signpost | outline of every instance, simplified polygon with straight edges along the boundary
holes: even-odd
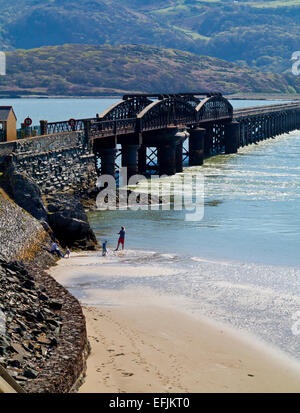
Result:
[[[68,120],[68,122],[69,126],[73,129],[71,130],[75,130],[77,122],[76,119],[71,118],[71,119]]]
[[[25,128],[26,127],[30,127],[32,124],[32,119],[29,117],[27,117],[24,121]]]

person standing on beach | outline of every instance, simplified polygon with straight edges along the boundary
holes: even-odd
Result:
[[[108,251],[107,250],[107,245],[108,241],[106,239],[102,244],[102,256],[107,256]]]
[[[125,226],[124,228],[122,225],[121,230],[119,233],[119,238],[117,247],[115,251],[118,251],[120,244],[122,244],[122,250],[124,250],[125,236]]]

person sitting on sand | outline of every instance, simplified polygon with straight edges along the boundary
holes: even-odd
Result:
[[[107,246],[106,248],[108,242],[106,239],[102,244],[102,256],[106,256],[108,252],[107,250]]]
[[[125,227],[122,226],[121,229],[120,233],[119,231],[119,236],[118,243],[117,247],[115,251],[118,251],[120,244],[122,244],[122,250],[124,250],[125,236]]]
[[[58,257],[64,257],[64,256],[61,252],[56,242],[52,244],[51,251],[52,254],[57,254]]]

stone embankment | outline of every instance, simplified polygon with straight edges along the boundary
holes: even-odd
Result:
[[[0,363],[27,392],[69,392],[85,369],[85,364],[88,348],[84,316],[77,300],[38,267],[34,267],[17,262],[13,263],[8,263],[2,260],[0,264],[0,308],[5,316],[6,322],[4,334],[0,335]]]
[[[1,188],[0,197],[0,242],[1,246],[0,271],[0,330],[0,362],[24,389],[29,392],[69,392],[85,370],[85,363],[88,351],[88,344],[84,317],[79,302],[42,269],[55,263],[55,257],[50,253],[51,237],[55,233],[44,230],[45,224],[34,218],[27,212],[14,203]]]
[[[2,330],[0,336],[0,362],[24,389],[29,392],[70,392],[84,372],[88,348],[85,320],[79,302],[43,270],[55,263],[56,259],[50,252],[51,243],[56,240],[64,247],[79,249],[95,249],[97,244],[96,238],[88,223],[87,218],[78,193],[73,191],[47,194],[43,193],[32,177],[20,172],[15,166],[11,161],[0,178],[0,315],[2,315]]]
[[[94,159],[84,132],[80,131],[33,138],[0,144],[0,319],[0,362],[24,389],[29,392],[70,392],[84,372],[88,348],[85,320],[79,302],[43,270],[55,263],[57,258],[50,253],[51,244],[56,240],[63,248],[91,250],[97,248],[97,240],[88,222],[82,202],[83,197],[87,203],[89,195],[96,192],[96,171]]]

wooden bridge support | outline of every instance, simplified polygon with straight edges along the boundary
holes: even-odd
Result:
[[[240,124],[237,122],[232,122],[225,126],[225,153],[228,154],[237,153],[239,144],[240,136]]]
[[[189,165],[192,166],[199,166],[203,164],[204,156],[204,145],[206,133],[206,129],[202,128],[198,128],[194,129],[190,129],[189,146]]]

